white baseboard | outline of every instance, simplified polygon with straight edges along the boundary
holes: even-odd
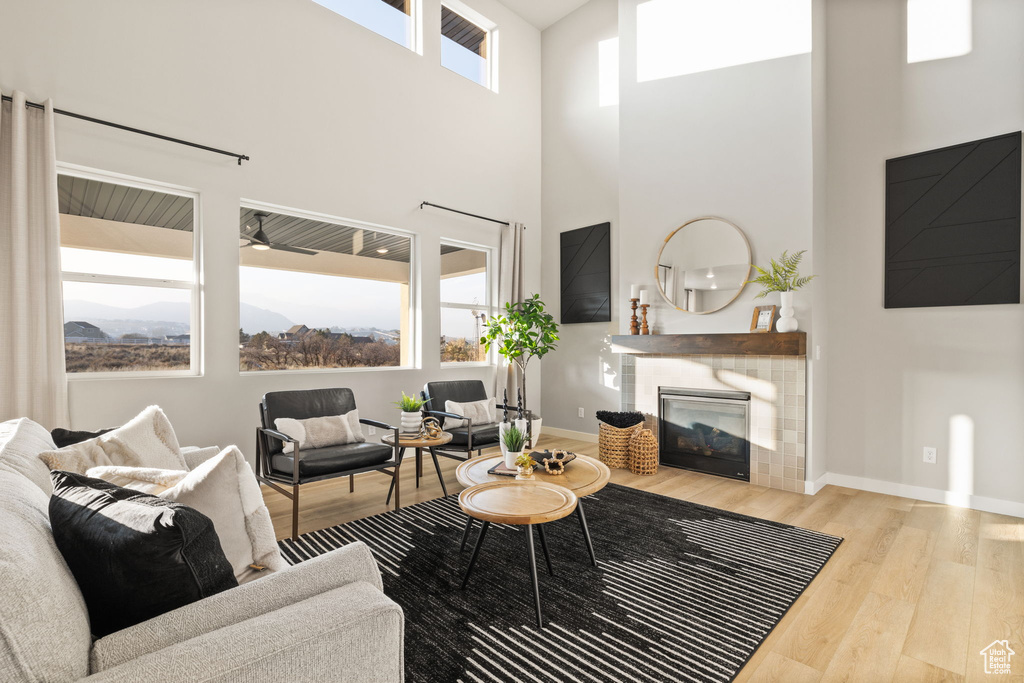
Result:
[[[813,494],[819,491],[826,484],[931,502],[1018,517],[1024,517],[1024,503],[912,485],[837,473],[827,473],[816,481],[805,483],[805,492]]]
[[[546,435],[562,438],[572,439],[582,441],[589,443],[598,443],[598,435],[589,433],[550,427],[545,425],[542,428],[542,438]]]

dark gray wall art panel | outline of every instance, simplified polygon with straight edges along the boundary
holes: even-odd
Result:
[[[611,286],[610,263],[610,222],[564,232],[560,234],[561,262],[561,324],[611,321],[610,306],[610,290]]]
[[[1021,169],[1021,133],[1019,132],[886,161],[885,308],[1020,303]]]

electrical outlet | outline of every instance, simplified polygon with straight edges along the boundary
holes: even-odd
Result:
[[[937,460],[937,449],[934,447],[924,447],[923,452],[923,462],[931,464],[935,464]]]
[[[372,436],[376,434],[376,428],[373,426],[368,426],[368,432],[370,436]]]
[[[578,417],[580,418],[584,418],[585,416],[584,408],[579,406],[578,411]]]

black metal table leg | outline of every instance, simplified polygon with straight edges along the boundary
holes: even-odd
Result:
[[[433,447],[430,447],[429,450],[433,460],[435,467],[442,489],[444,497],[447,497],[447,492],[445,482],[440,468],[438,459],[435,451]]]
[[[422,476],[422,449],[417,447],[415,450],[416,452],[416,488],[419,488],[420,477]]]
[[[597,568],[598,564],[596,557],[583,508],[582,499],[579,499],[577,503],[577,512],[587,548],[589,552],[593,566]]]
[[[549,575],[553,576],[553,570],[548,550],[544,528],[543,524],[538,524],[537,527],[543,552],[544,553]]]
[[[482,524],[467,570],[460,588],[465,589],[477,559],[485,534],[491,523],[485,520]],[[531,540],[531,557],[532,555],[532,538]],[[535,567],[534,565],[534,574],[536,574]],[[535,587],[536,585],[536,578],[535,580]]]
[[[526,534],[529,558],[530,562],[531,577],[534,594],[537,618],[539,627],[543,629],[543,619],[542,614],[535,552],[533,538],[533,525],[531,524],[526,526]]]
[[[386,505],[390,504],[391,497],[395,488],[396,479],[393,476],[389,489],[388,495],[386,501]],[[405,451],[405,447],[399,449],[398,456],[398,465],[400,465],[402,461]],[[396,477],[397,475],[397,467],[396,469]]]
[[[460,547],[460,552],[464,551],[465,546],[474,523],[474,517],[467,515],[467,522],[463,533],[461,542]]]

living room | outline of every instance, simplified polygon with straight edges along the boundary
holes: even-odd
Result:
[[[25,613],[4,611],[5,680],[137,680],[143,667],[162,666],[160,680],[249,680],[268,674],[291,680],[973,680],[995,670],[1020,675],[1011,650],[1024,645],[1023,355],[1020,297],[1020,131],[1024,122],[1024,5],[1013,0],[294,0],[155,3],[2,0],[0,225],[6,245],[0,305],[6,327],[0,418],[92,433],[143,422],[176,444],[163,462],[109,459],[97,464],[193,472],[216,458],[248,465],[237,473],[262,494],[242,507],[273,524],[272,574],[155,617],[147,631],[99,631],[88,591],[71,602],[84,616],[74,662],[52,671],[26,664],[11,633],[31,633]],[[275,439],[273,393],[343,390],[330,396],[368,421],[351,429],[387,459],[305,474]],[[571,491],[571,511],[548,522],[488,518],[464,492],[500,477],[473,463],[505,460],[505,425],[473,436],[473,424],[514,422],[524,424],[540,480]],[[681,387],[693,398],[743,402],[741,472],[672,460],[668,414]],[[781,609],[753,608],[765,587],[650,582],[661,562],[693,571],[692,556],[745,563],[719,547],[750,544],[769,555],[805,557],[807,575],[769,572]],[[346,658],[330,651],[350,643],[330,610],[352,604],[330,580],[351,570],[372,586],[359,600],[380,609],[382,644]],[[557,337],[531,359],[523,378],[505,352],[504,305],[536,295]],[[706,227],[736,251],[697,285],[672,263],[673,248]],[[206,600],[227,600],[234,590],[278,606],[214,627],[239,630],[235,641],[183,625]],[[424,446],[398,434],[402,397],[431,393],[419,417],[473,403],[479,390],[490,403],[488,416],[464,425],[439,414],[437,431],[417,420]],[[282,639],[280,658],[244,640],[245,624],[264,629],[311,628],[316,645]],[[937,178],[969,171],[975,175],[936,193],[957,220],[917,216]],[[893,244],[933,236],[909,267]],[[560,450],[574,455],[561,476],[549,474],[543,460]],[[23,174],[53,189],[19,203]],[[749,281],[797,253],[783,280]],[[291,598],[271,594],[311,561]],[[125,441],[99,435],[66,448],[106,448]],[[702,614],[689,598],[706,593],[719,608]],[[310,612],[273,613],[320,595]],[[958,162],[971,154],[994,159],[984,168]],[[713,294],[735,263],[747,269]],[[34,136],[15,144],[19,117]],[[594,276],[574,291],[570,271]]]

